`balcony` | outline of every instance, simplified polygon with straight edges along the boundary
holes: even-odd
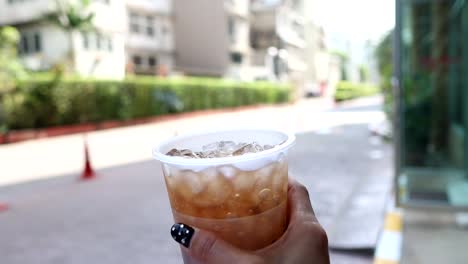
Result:
[[[140,11],[148,13],[163,14],[170,15],[172,12],[172,1],[170,0],[127,0],[126,3],[127,8],[132,9],[130,10]]]

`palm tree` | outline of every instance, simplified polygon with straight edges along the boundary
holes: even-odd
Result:
[[[46,19],[61,28],[67,33],[70,45],[70,48],[66,60],[66,64],[71,72],[74,72],[75,68],[75,44],[72,37],[79,31],[89,31],[94,29],[93,22],[95,14],[89,11],[90,0],[68,1],[70,0],[56,0],[56,10],[53,12],[46,15]]]

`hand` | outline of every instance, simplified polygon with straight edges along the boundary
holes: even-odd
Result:
[[[195,229],[183,224],[177,224],[173,226],[172,231],[173,235],[181,230],[188,234],[182,241],[180,237],[174,237],[178,242],[185,246],[184,250],[186,254],[203,263],[212,264],[224,263],[225,264],[236,264],[240,263],[251,264],[284,263],[291,264],[311,263],[316,264],[329,264],[328,242],[327,235],[317,220],[314,213],[309,198],[308,190],[302,185],[294,180],[290,180],[288,188],[289,224],[287,229],[281,238],[271,245],[263,249],[257,251],[251,252],[239,249],[216,237],[214,234],[204,230]]]

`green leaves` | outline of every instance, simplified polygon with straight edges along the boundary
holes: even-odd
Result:
[[[19,33],[15,28],[6,26],[8,27],[0,27],[0,98],[2,93],[13,88],[17,80],[26,76],[26,72],[17,57],[17,47],[19,40]]]
[[[380,92],[379,88],[371,84],[361,83],[354,83],[346,81],[342,81],[337,84],[337,86],[335,94],[335,100],[337,101],[341,101],[348,100],[360,97],[375,95],[376,94]]]
[[[136,77],[122,81],[88,80],[74,78],[58,79],[41,75],[20,82],[18,88],[4,98],[7,123],[10,129],[42,128],[57,125],[64,125],[82,123],[97,123],[112,120],[125,120],[141,118],[171,113],[187,112],[198,110],[232,107],[256,104],[283,103],[289,100],[290,86],[265,82],[245,83],[209,78],[194,78],[164,79],[149,77]]]
[[[46,15],[45,18],[49,21],[68,31],[79,31],[77,30],[86,31],[94,29],[93,22],[95,14],[88,9],[89,4],[90,6],[90,1],[82,0],[78,2],[74,2],[61,0],[56,0],[56,11],[53,12]]]

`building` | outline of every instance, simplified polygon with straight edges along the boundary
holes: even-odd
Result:
[[[396,180],[398,204],[405,207],[432,208],[456,210],[468,210],[468,79],[466,75],[468,71],[468,4],[462,1],[438,1],[434,0],[420,1],[402,1],[397,2],[397,16],[395,32],[394,77],[393,82],[397,97],[395,131],[396,145]]]
[[[257,0],[253,0],[251,7],[251,30],[252,62],[254,66],[260,66],[268,69],[267,74],[269,75],[262,77],[271,80],[290,81],[295,82],[297,87],[302,87],[304,83],[304,78],[307,68],[304,58],[304,51],[306,47],[305,34],[305,25],[303,0],[279,0],[273,1]]]
[[[102,0],[92,2],[89,9],[95,13],[94,23],[96,30],[92,32],[67,32],[45,19],[45,15],[57,10],[57,2],[50,0],[9,0],[0,2],[0,25],[11,25],[16,27],[22,35],[19,50],[21,59],[28,68],[34,70],[43,70],[48,69],[61,62],[71,66],[82,76],[96,76],[106,78],[123,78],[125,74],[124,36],[125,22],[125,6],[123,0]]]
[[[38,71],[49,69],[59,63],[71,65],[79,75],[118,79],[124,78],[125,74],[138,74],[165,75],[172,71],[174,64],[174,50],[172,4],[172,0],[94,0],[87,9],[95,14],[93,22],[95,30],[86,32],[67,32],[45,19],[46,15],[57,10],[56,1],[50,0],[1,0],[0,5],[0,25],[11,25],[16,27],[21,35],[21,41],[19,49],[20,56],[27,68]],[[70,1],[64,0],[60,2],[66,5]]]
[[[174,20],[176,54],[175,59],[176,70],[188,75],[198,75],[207,76],[228,77],[240,79],[249,79],[249,73],[248,69],[250,62],[249,31],[250,33],[249,20],[249,0],[198,0],[196,1],[174,0],[174,10],[175,22]]]
[[[127,73],[158,75],[166,75],[173,70],[174,64],[174,43],[173,34],[174,30],[173,26],[172,1],[168,0],[126,0],[126,22],[125,39],[126,61],[126,69]]]

